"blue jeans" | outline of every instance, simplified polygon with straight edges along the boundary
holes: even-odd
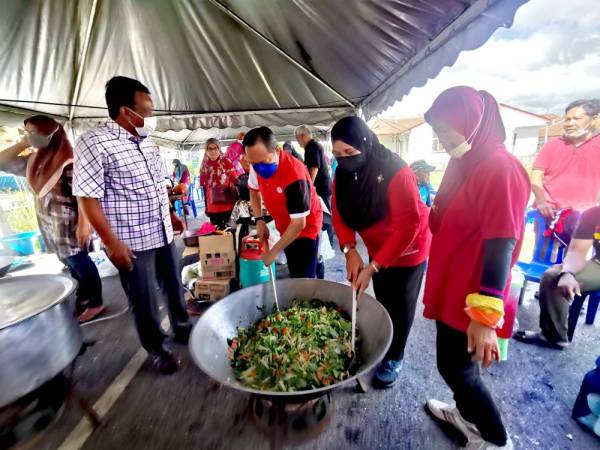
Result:
[[[87,252],[82,252],[78,254],[61,260],[69,269],[72,277],[78,281],[78,286],[76,294],[77,299],[76,304],[78,312],[83,312],[84,307],[98,307],[103,304],[102,293],[102,285],[98,270],[94,263]]]

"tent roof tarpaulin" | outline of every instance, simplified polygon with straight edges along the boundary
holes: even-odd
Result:
[[[0,51],[4,68],[0,83],[0,120],[19,119],[33,111],[54,115],[72,121],[74,128],[88,126],[105,115],[104,84],[113,75],[131,76],[145,83],[152,92],[161,130],[250,127],[265,123],[276,125],[325,124],[359,109],[367,119],[384,110],[416,86],[422,86],[445,66],[453,64],[461,51],[480,47],[498,27],[511,25],[516,10],[527,0],[124,0],[0,0]]]

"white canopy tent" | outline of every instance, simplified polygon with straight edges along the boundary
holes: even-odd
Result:
[[[104,83],[115,74],[137,78],[151,89],[159,121],[159,130],[240,129],[261,125],[284,128],[304,124],[328,126],[336,119],[357,111],[367,119],[387,108],[413,88],[436,76],[442,68],[453,64],[461,51],[480,47],[498,27],[511,25],[516,10],[527,0],[18,0],[0,0],[0,50],[3,66],[0,82],[0,124],[14,125],[33,112],[52,115],[72,126],[76,133],[105,118]],[[190,137],[190,133],[181,135],[180,144]]]

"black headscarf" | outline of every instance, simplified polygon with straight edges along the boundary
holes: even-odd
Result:
[[[357,171],[350,172],[343,169],[342,165],[338,165],[335,176],[335,184],[336,206],[343,220],[350,228],[359,231],[369,227],[384,219],[388,211],[388,187],[391,180],[397,172],[407,165],[400,157],[389,150],[380,143],[376,135],[370,130],[365,122],[356,116],[340,119],[331,130],[331,139],[333,144],[337,141],[342,141],[358,150],[364,155],[366,160],[363,166]]]

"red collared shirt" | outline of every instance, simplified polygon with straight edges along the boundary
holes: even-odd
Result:
[[[279,151],[279,163],[275,174],[270,178],[266,179],[257,174],[251,167],[248,185],[250,189],[259,190],[266,208],[274,220],[278,231],[283,234],[293,218],[299,218],[306,217],[306,225],[300,234],[299,238],[317,239],[322,228],[323,212],[320,199],[317,194],[305,165],[284,151]]]
[[[543,184],[547,201],[558,209],[570,207],[578,211],[584,211],[597,205],[597,198],[600,191],[600,136],[596,136],[577,147],[562,137],[549,140],[540,151],[533,165],[533,169],[544,170]]]

